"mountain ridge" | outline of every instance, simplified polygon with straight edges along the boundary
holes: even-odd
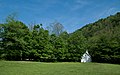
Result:
[[[109,17],[102,19],[99,20],[93,23],[88,24],[72,33],[70,36],[71,37],[73,37],[74,35],[74,39],[75,39],[75,37],[79,40],[75,40],[72,41],[79,41],[80,38],[77,38],[77,36],[81,36],[81,34],[83,38],[84,37],[86,39],[83,45],[86,47],[83,49],[87,49],[90,53],[92,56],[93,62],[113,62],[111,63],[119,62],[120,64],[120,12],[119,12],[114,15],[110,15]],[[78,44],[80,44],[79,42]]]

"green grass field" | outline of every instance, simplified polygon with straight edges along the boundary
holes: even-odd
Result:
[[[0,75],[120,75],[120,65],[108,64],[92,63],[65,63],[67,62],[63,63],[47,63],[33,62],[17,61],[0,61]]]

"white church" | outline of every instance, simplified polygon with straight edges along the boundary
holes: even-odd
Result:
[[[81,62],[85,63],[86,62],[91,62],[91,60],[92,62],[91,57],[87,50],[86,51],[83,55],[81,59]]]

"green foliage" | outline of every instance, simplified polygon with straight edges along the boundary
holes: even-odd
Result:
[[[81,61],[81,57],[83,53],[84,53],[86,49],[85,48],[86,38],[80,33],[81,34],[75,33],[71,34],[71,35],[68,39],[68,52],[70,56],[69,55],[69,59],[71,59],[71,61]]]
[[[4,43],[2,43],[2,47],[4,51],[4,54],[6,55],[5,59],[6,58],[9,60],[13,59],[14,60],[20,60],[21,55],[20,51],[21,52],[26,49],[25,46],[26,46],[26,42],[24,40],[24,36],[26,36],[29,31],[28,30],[27,26],[21,22],[19,21],[12,20],[8,21],[8,22],[3,24],[2,26],[2,30],[3,30],[1,33],[1,39],[2,37],[1,41]],[[10,56],[12,57],[9,57]]]
[[[66,61],[71,61],[80,62],[82,54],[83,54],[87,49],[92,57],[92,61],[95,62],[115,63],[120,63],[120,13],[115,14],[117,15],[110,16],[104,19],[101,19],[94,23],[89,24],[78,30],[70,34],[64,31],[62,24],[61,24],[58,22],[52,23],[48,29],[49,30],[45,30],[42,26],[42,24],[36,24],[31,26],[33,27],[30,28],[22,22],[15,19],[14,16],[8,16],[5,23],[0,24],[0,59],[13,60],[28,60],[48,62],[52,62],[61,61],[61,62]]]
[[[79,34],[83,33],[81,34],[86,37],[87,40],[86,45],[87,43],[86,47],[89,51],[92,56],[92,61],[97,62],[115,63],[120,63],[120,41],[119,43],[120,39],[120,13],[115,14],[117,15],[110,16],[104,19],[101,19],[94,23],[86,25],[86,26],[76,31],[75,33]]]

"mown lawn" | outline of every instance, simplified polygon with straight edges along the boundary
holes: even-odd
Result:
[[[49,63],[33,62],[17,61],[0,61],[0,75],[120,75],[120,65],[108,64],[92,63]]]

